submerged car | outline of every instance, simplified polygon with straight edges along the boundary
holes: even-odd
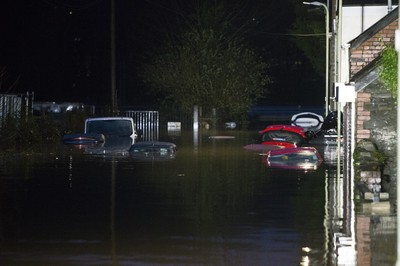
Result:
[[[177,148],[175,144],[170,142],[154,141],[144,141],[142,142],[138,142],[132,145],[129,150],[129,153],[132,158],[139,160],[167,160],[175,158]]]
[[[95,118],[89,118],[85,120],[84,133],[76,134],[68,134],[63,136],[63,144],[72,144],[77,145],[90,144],[92,145],[86,145],[85,151],[87,154],[100,155],[106,155],[110,154],[115,155],[127,155],[130,148],[135,142],[137,135],[135,125],[133,119],[129,117],[99,117]]]
[[[336,144],[338,140],[343,141],[343,116],[341,116],[341,122],[339,123],[341,131],[341,133],[339,137],[338,134],[338,115],[336,111],[333,111],[328,114],[325,118],[320,130],[314,131],[307,131],[306,133],[308,140],[309,144],[322,144],[327,145],[332,144]]]
[[[100,117],[96,118],[89,118],[85,120],[85,125],[84,134],[103,134],[106,138],[111,137],[130,137],[133,141],[136,139],[137,135],[134,122],[132,118],[128,117]]]
[[[317,149],[313,147],[301,147],[297,148],[288,148],[276,150],[271,150],[267,152],[265,159],[265,163],[268,167],[273,168],[294,169],[301,170],[316,170],[322,163],[323,159]]]
[[[302,145],[306,140],[306,136],[303,128],[302,127],[287,125],[270,125],[263,130],[259,132],[262,135],[261,140],[262,145],[269,145],[282,147],[286,148],[291,147],[297,147]]]

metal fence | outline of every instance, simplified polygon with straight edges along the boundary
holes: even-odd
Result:
[[[342,135],[344,136],[343,143],[343,163],[342,161],[343,169],[343,176],[346,180],[352,178],[354,181],[354,171],[353,173],[354,168],[352,160],[353,156],[353,150],[356,144],[354,139],[356,127],[355,122],[355,113],[356,103],[349,103],[345,105],[343,112],[344,117],[343,122],[343,130]]]
[[[135,123],[139,134],[139,138],[142,140],[148,141],[153,140],[158,140],[159,138],[160,122],[159,116],[159,112],[157,111],[124,111],[123,116],[129,117],[133,118],[133,119]]]
[[[26,93],[26,95],[20,94],[0,94],[0,126],[3,126],[7,118],[22,119],[20,118],[26,117],[31,110],[33,99],[33,94]]]

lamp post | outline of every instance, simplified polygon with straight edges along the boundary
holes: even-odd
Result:
[[[325,80],[325,116],[329,115],[328,114],[329,108],[329,11],[327,5],[324,4],[320,2],[315,1],[313,2],[303,2],[303,4],[308,5],[321,6],[325,9],[326,27],[326,34],[325,32],[326,38],[326,51]]]

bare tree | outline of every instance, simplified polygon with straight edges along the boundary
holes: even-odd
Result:
[[[145,64],[141,66],[141,75],[145,83],[156,90],[159,96],[163,95],[177,104],[185,111],[190,111],[195,104],[207,109],[216,108],[225,116],[233,119],[245,115],[248,108],[260,97],[265,93],[265,86],[270,82],[267,73],[267,64],[248,46],[239,30],[231,25],[237,13],[229,11],[221,4],[214,4],[208,5],[203,4],[198,6],[192,16],[186,18],[178,34],[170,35],[161,48],[151,56]]]

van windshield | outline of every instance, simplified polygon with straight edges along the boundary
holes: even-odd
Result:
[[[131,136],[133,133],[131,122],[127,120],[95,120],[91,121],[88,121],[87,124],[86,129],[86,133],[90,133],[92,134],[94,133],[107,135],[124,136]]]

